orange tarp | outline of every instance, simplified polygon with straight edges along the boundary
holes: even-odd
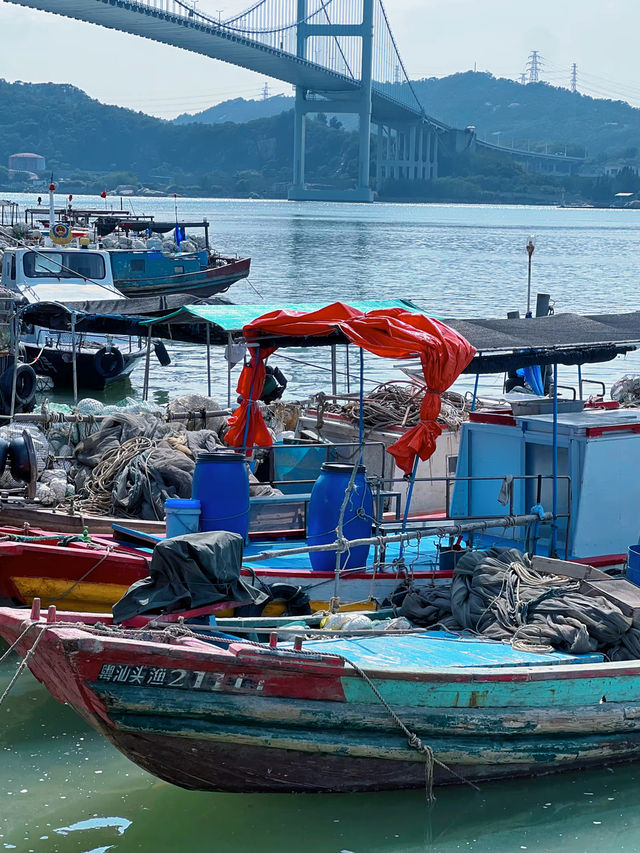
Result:
[[[416,457],[425,460],[434,453],[436,440],[442,431],[436,420],[440,410],[440,394],[449,388],[475,355],[475,349],[466,339],[441,322],[402,308],[381,309],[365,313],[339,302],[314,312],[276,311],[263,315],[244,327],[243,332],[248,343],[257,342],[262,334],[295,337],[325,337],[337,329],[352,343],[381,357],[399,359],[419,357],[428,390],[421,405],[421,421],[388,449],[401,469],[410,474]],[[243,368],[237,390],[243,399],[239,408],[230,419],[230,428],[225,440],[232,446],[269,446],[272,442],[256,403],[262,393],[265,377],[264,362],[276,347],[253,347],[250,363]]]

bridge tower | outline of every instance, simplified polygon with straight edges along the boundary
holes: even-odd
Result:
[[[308,0],[297,0],[297,56],[307,60],[307,40],[314,37],[356,37],[361,39],[360,87],[358,91],[332,92],[316,91],[297,84],[296,89],[294,117],[294,154],[293,185],[289,192],[289,200],[324,200],[369,202],[373,200],[373,193],[370,187],[370,147],[372,103],[372,76],[374,0],[362,0],[362,16],[360,24],[349,24],[319,23],[308,20]],[[316,190],[305,185],[305,123],[307,113],[320,113],[358,114],[359,122],[359,150],[357,186],[352,189],[328,189]]]

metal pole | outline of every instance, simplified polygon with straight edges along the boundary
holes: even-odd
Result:
[[[418,454],[415,457],[405,504],[405,508],[402,522],[401,533],[405,533],[409,514],[412,497],[419,460]],[[399,555],[401,559],[403,555],[403,544],[401,544]]]
[[[332,394],[337,396],[337,376],[336,353],[336,346],[334,343],[331,347],[331,380]]]
[[[212,390],[211,383],[211,356],[210,333],[210,325],[211,324],[207,323],[206,328],[206,341],[207,363],[207,378],[208,396],[211,397]]]
[[[227,352],[229,358],[227,358],[227,407],[231,407],[231,374],[232,366],[230,360],[230,351],[232,338],[231,337],[231,333],[228,333],[228,337]]]
[[[152,327],[148,326],[148,336],[145,363],[145,370],[143,384],[143,402],[148,399],[150,371],[150,363],[151,341]]]
[[[577,367],[578,377],[579,400],[583,400],[583,385],[581,365],[579,363]]]
[[[350,363],[349,344],[346,344],[345,349],[345,356],[346,378],[346,390],[347,394],[350,394]]]
[[[359,436],[360,456],[360,460],[362,460],[362,449],[364,437],[364,350],[360,347],[360,371],[359,394]]]
[[[76,327],[76,313],[72,311],[71,320],[72,348],[73,393],[74,405],[77,405],[78,401],[78,388],[77,365]]]
[[[553,478],[552,507],[553,521],[552,528],[552,534],[551,557],[556,557],[557,553],[557,508],[558,500],[558,389],[558,366],[556,362],[553,366],[554,380],[553,413],[553,428],[552,473]]]
[[[479,381],[479,372],[476,375],[474,386],[472,403],[471,410],[473,412],[475,411],[477,400],[477,396]],[[479,350],[478,354],[480,357],[483,353]]]
[[[510,527],[515,528],[537,521],[552,522],[552,513],[547,512],[541,520],[537,514],[529,514],[514,516],[507,516],[463,522],[440,524],[435,523],[427,524],[423,528],[405,533],[386,535],[383,543],[405,542],[433,536],[439,537],[452,536],[474,531],[484,531],[489,529]],[[326,551],[338,551],[342,548],[346,549],[345,543],[337,541],[333,543],[280,550],[269,550],[253,555],[243,557],[243,563],[259,562],[279,558]],[[363,545],[380,545],[381,536],[374,536],[360,539],[348,540],[349,549]]]
[[[532,260],[532,256],[535,249],[535,239],[533,235],[531,235],[526,245],[526,249],[528,256],[528,276],[527,299],[527,305],[526,318],[532,318],[531,309],[531,282]]]
[[[12,421],[15,413],[16,402],[17,375],[19,352],[19,340],[20,320],[17,313],[13,321],[14,327],[14,357],[12,383],[12,389],[10,407],[10,421]]]

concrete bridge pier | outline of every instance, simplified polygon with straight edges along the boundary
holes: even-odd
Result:
[[[438,177],[438,164],[439,142],[437,130],[427,123],[422,121],[413,123],[392,126],[379,123],[377,127],[376,165],[376,188],[379,193],[387,180],[400,181],[419,181],[430,180]]]
[[[362,22],[358,24],[321,24],[299,23],[297,27],[297,55],[303,59],[307,58],[307,40],[312,37],[356,36],[362,39],[360,87],[358,91],[332,92],[315,91],[301,86],[296,86],[294,117],[294,153],[293,184],[288,193],[289,200],[312,200],[366,202],[373,202],[373,191],[370,185],[370,152],[372,97],[373,9],[374,0],[362,0]],[[347,189],[317,188],[307,186],[305,178],[305,122],[307,113],[356,114],[359,118],[359,151],[357,184],[355,188]],[[298,0],[297,15],[298,21],[305,21],[307,14],[307,0]]]

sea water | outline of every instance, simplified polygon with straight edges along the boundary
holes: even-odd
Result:
[[[251,853],[375,853],[545,851],[569,853],[640,851],[640,813],[637,808],[640,764],[526,780],[439,789],[435,806],[428,808],[423,791],[343,795],[239,795],[186,792],[155,779],[128,761],[68,708],[60,705],[26,672],[0,709],[0,850],[41,853],[170,853],[181,850]],[[179,218],[209,218],[213,245],[218,251],[252,256],[251,280],[234,285],[228,295],[236,302],[329,301],[359,298],[409,298],[440,317],[505,316],[506,311],[526,308],[527,238],[536,233],[532,291],[550,292],[558,312],[603,313],[638,309],[639,211],[443,205],[363,205],[179,199]],[[186,390],[202,392],[206,372],[201,348],[173,346],[171,368],[151,367],[151,397],[159,403]],[[283,358],[278,362],[290,378],[288,397],[302,396],[328,387],[322,373]],[[589,367],[585,375],[609,382],[626,372],[640,371],[640,359],[632,354],[605,365]],[[126,199],[136,213],[154,212],[159,220],[173,216],[173,200]],[[367,359],[367,376],[377,382],[399,375],[390,363]],[[218,355],[214,369],[215,392],[226,402],[227,385],[225,365]],[[284,354],[327,367],[326,353],[288,350]],[[142,370],[137,370],[130,386],[109,390],[111,397],[140,394]],[[0,665],[0,695],[15,670],[15,657]],[[102,204],[100,199],[76,198],[79,207]],[[575,384],[575,374],[566,368],[562,380]],[[487,379],[486,389],[499,390],[500,380]]]

